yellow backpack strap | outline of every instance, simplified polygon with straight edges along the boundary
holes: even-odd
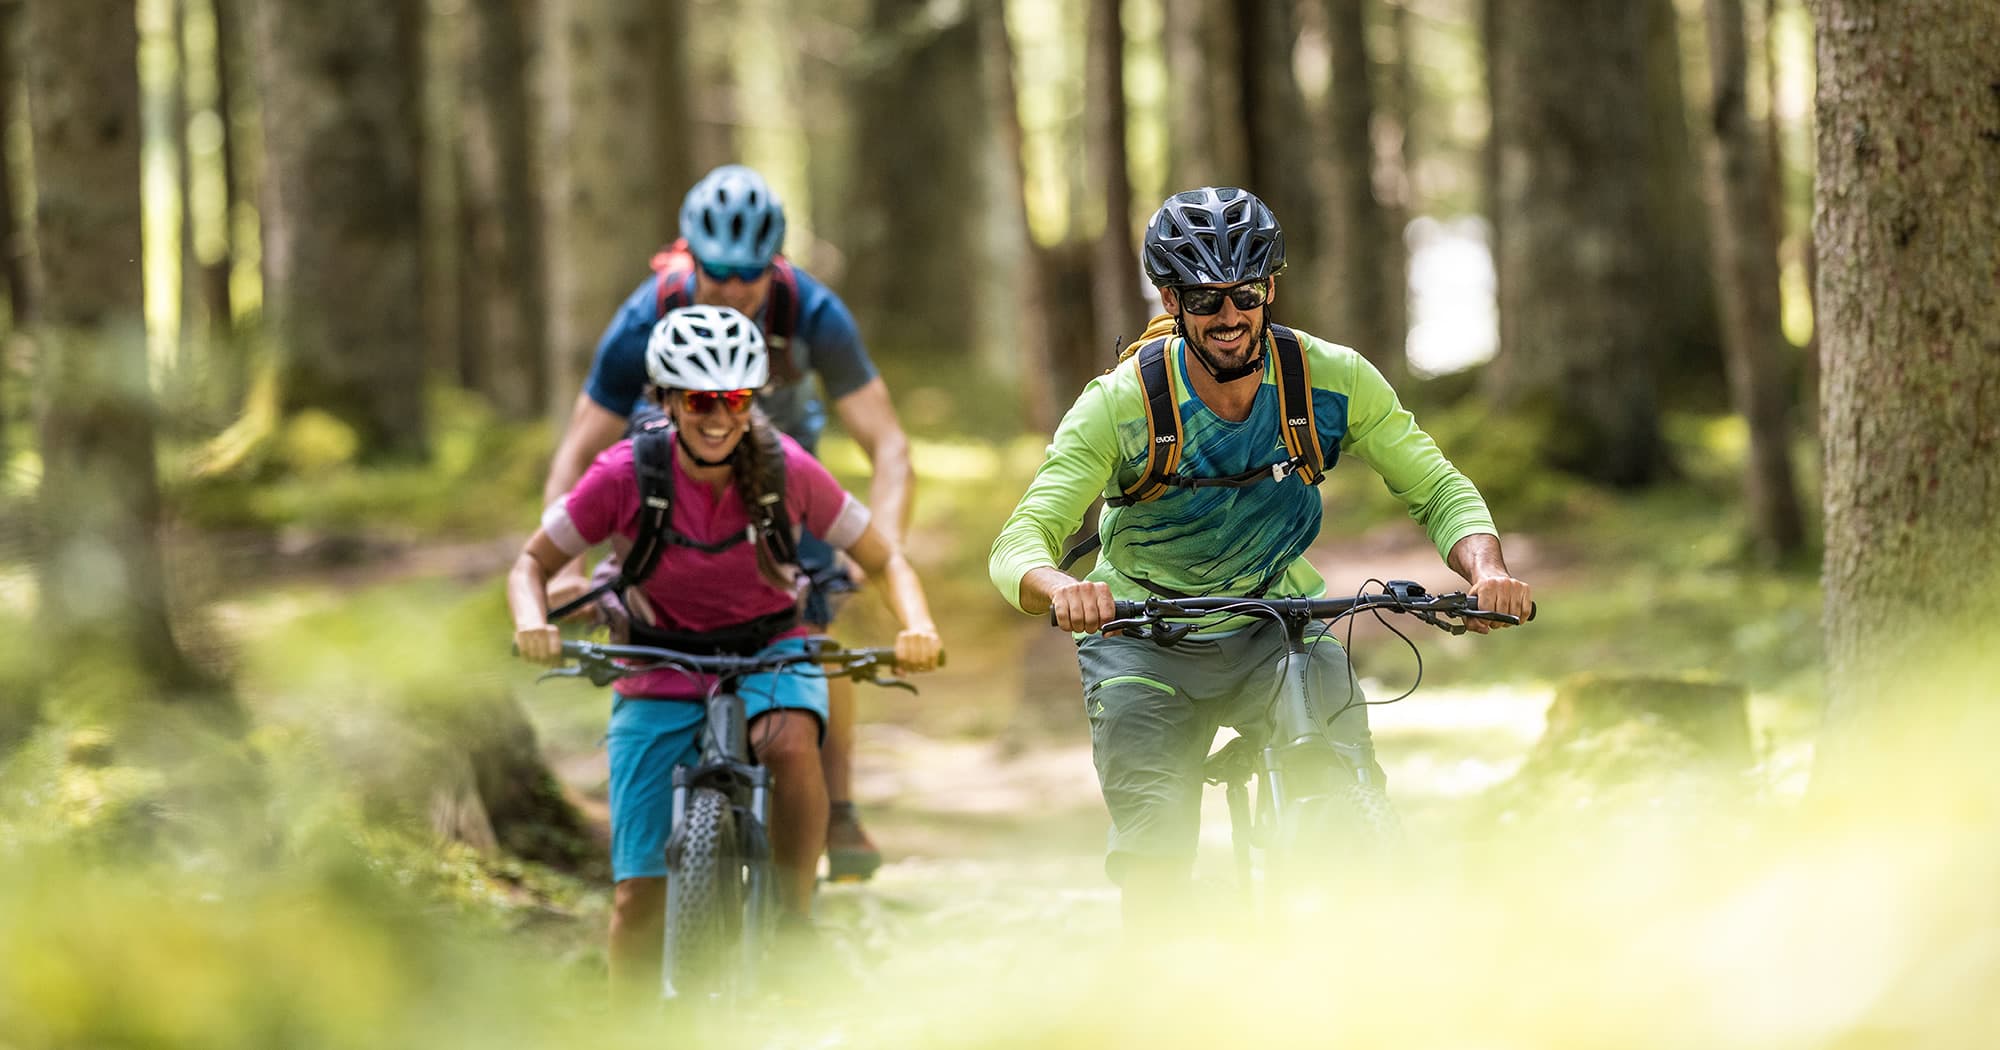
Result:
[[[1166,480],[1178,466],[1182,433],[1178,403],[1173,393],[1166,351],[1169,339],[1159,338],[1146,343],[1138,352],[1138,367],[1144,393],[1147,417],[1148,450],[1146,464],[1139,477],[1117,497],[1107,500],[1115,507],[1157,499],[1168,488]]]
[[[1273,324],[1271,328],[1277,360],[1278,383],[1280,399],[1281,434],[1287,453],[1296,465],[1294,469],[1308,485],[1318,485],[1324,476],[1324,459],[1315,424],[1310,374],[1302,345],[1296,333],[1287,327]]]

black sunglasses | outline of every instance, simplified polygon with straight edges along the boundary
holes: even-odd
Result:
[[[1269,278],[1227,287],[1199,286],[1182,286],[1176,289],[1179,302],[1186,313],[1199,316],[1206,316],[1219,313],[1225,295],[1239,311],[1248,311],[1260,307],[1268,301],[1271,288]]]

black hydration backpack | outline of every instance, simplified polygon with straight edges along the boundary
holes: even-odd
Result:
[[[755,498],[747,509],[751,523],[744,533],[716,543],[699,542],[672,528],[674,428],[663,412],[647,407],[634,415],[630,427],[640,504],[637,533],[628,552],[619,560],[617,573],[580,597],[549,612],[551,623],[610,595],[619,599],[651,576],[668,547],[683,546],[707,553],[720,553],[747,541],[762,544],[779,565],[795,565],[798,560],[797,543],[785,498],[786,475],[782,445],[774,439],[762,458],[767,468],[754,484]],[[774,635],[797,623],[796,609],[720,630],[696,634],[666,630],[631,618],[632,643],[693,651],[756,651]],[[757,440],[758,430],[745,434],[744,441]]]

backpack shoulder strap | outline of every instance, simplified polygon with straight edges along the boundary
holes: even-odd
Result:
[[[1148,342],[1137,351],[1139,372],[1145,395],[1148,441],[1147,462],[1139,477],[1117,497],[1109,501],[1118,506],[1150,501],[1162,495],[1168,486],[1168,477],[1173,474],[1179,463],[1182,434],[1179,409],[1172,388],[1166,351],[1170,339],[1162,337]]]
[[[552,623],[589,605],[606,593],[619,593],[644,581],[655,569],[666,547],[672,542],[671,511],[673,492],[672,467],[672,427],[664,415],[645,421],[633,438],[634,469],[640,497],[637,534],[632,546],[621,562],[617,577],[598,586],[581,596],[551,611],[547,617]]]
[[[682,237],[663,248],[652,257],[650,265],[656,276],[656,320],[663,317],[672,309],[688,305],[689,296],[683,291],[687,276],[692,272],[695,264],[686,240]]]
[[[640,500],[637,533],[632,546],[620,565],[620,575],[614,586],[620,591],[643,582],[652,574],[670,540],[673,491],[673,428],[663,419],[646,427],[633,437],[634,465]]]
[[[770,446],[764,449],[764,465],[755,485],[755,505],[745,507],[750,519],[754,539],[763,545],[779,565],[797,565],[799,558],[797,540],[786,498],[788,477],[782,440],[772,430]],[[742,440],[754,440],[757,431],[753,431]]]
[[[1271,328],[1277,360],[1281,433],[1287,452],[1295,466],[1295,470],[1308,485],[1318,485],[1324,476],[1324,459],[1315,424],[1310,373],[1302,344],[1295,332],[1287,327],[1273,324]]]
[[[772,278],[769,285],[765,317],[764,334],[769,351],[772,373],[781,385],[789,385],[801,377],[788,345],[798,330],[802,316],[802,304],[796,268],[782,254],[772,258]]]

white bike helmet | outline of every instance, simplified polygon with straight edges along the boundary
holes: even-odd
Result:
[[[650,380],[660,388],[703,391],[761,389],[769,380],[769,360],[763,336],[755,323],[732,307],[697,305],[672,310],[655,325],[647,346],[646,365]]]

